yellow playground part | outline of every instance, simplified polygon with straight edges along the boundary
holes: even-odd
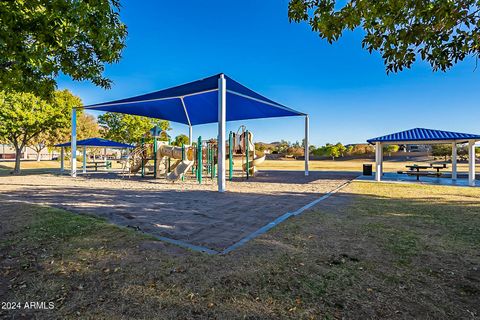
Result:
[[[266,155],[262,155],[264,156],[254,158],[254,160],[248,162],[248,166],[250,171],[250,174],[254,175],[255,172],[257,172],[257,166],[265,161]],[[244,163],[242,166],[242,170],[245,171],[247,170],[247,163]]]
[[[161,168],[157,168],[157,172],[166,173],[166,178],[169,180],[175,181],[179,179],[184,175],[190,170],[194,163],[194,149],[188,146],[181,147],[173,146],[169,145],[164,142],[159,141],[157,144],[157,165],[160,166],[164,164]],[[168,173],[166,172],[167,166],[166,161],[161,161],[166,158],[177,159],[176,163],[170,166],[170,172]],[[182,160],[183,156],[186,159]]]
[[[195,177],[199,183],[202,183],[203,170],[213,180],[216,176],[218,148],[216,139],[202,140],[200,136],[197,142],[192,145],[174,146],[164,141],[157,141],[158,133],[155,133],[153,143],[145,144],[142,139],[142,145],[133,150],[129,155],[125,163],[124,173],[128,172],[129,176],[141,172],[142,177],[146,175],[154,175],[155,178],[165,178],[172,181],[184,178],[191,170],[191,175]],[[257,171],[258,165],[265,161],[266,156],[256,152],[252,132],[246,130],[245,126],[241,126],[237,133],[231,132],[227,142],[228,150],[227,158],[229,158],[229,178],[232,179],[233,173],[234,162],[239,161],[238,165],[246,175],[247,179],[251,176],[254,176]]]
[[[155,156],[157,168],[155,169],[152,163],[154,159],[153,152],[153,145],[150,144],[138,147],[131,152],[128,156],[124,166],[124,172],[128,172],[129,175],[136,175],[143,167],[145,171],[144,173],[149,174],[156,172],[156,178],[165,174],[167,179],[172,180],[177,180],[190,169],[194,162],[194,152],[192,147],[185,146],[182,152],[182,147],[173,146],[169,145],[165,142],[157,141],[157,151]],[[171,172],[167,173],[168,163],[168,159],[176,159],[176,163],[170,163],[170,168]],[[183,152],[185,152],[185,159],[181,161]]]
[[[233,156],[242,156],[242,168],[243,172],[246,172],[248,167],[249,174],[254,175],[257,171],[257,166],[265,161],[266,155],[258,155],[255,150],[255,146],[253,142],[253,133],[249,131],[246,131],[243,125],[237,132],[237,134],[233,134],[233,140],[232,138],[233,147],[232,145]],[[232,157],[232,165],[233,163],[233,159],[237,157]],[[239,134],[240,130],[242,132]]]

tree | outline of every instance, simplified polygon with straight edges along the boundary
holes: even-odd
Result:
[[[385,145],[383,148],[383,152],[388,154],[388,156],[391,156],[392,153],[398,152],[399,148],[399,146],[397,145]]]
[[[433,156],[437,156],[444,157],[446,162],[448,156],[451,155],[452,155],[452,145],[450,144],[434,144],[436,145],[432,145],[432,154]],[[460,147],[457,153],[460,155],[461,154],[460,150],[462,149]]]
[[[91,138],[99,137],[101,134],[101,128],[94,116],[87,114],[81,109],[77,109],[77,139],[80,140]],[[50,135],[46,146],[52,147],[56,144],[66,142],[71,139],[71,126],[69,126],[57,129],[54,133]],[[71,114],[69,114],[68,119],[69,123],[71,123]]]
[[[170,130],[170,125],[169,121],[125,114],[108,112],[98,117],[98,121],[102,128],[102,133],[105,138],[120,142],[133,144],[134,143],[140,143],[142,139],[153,127],[158,126],[163,130]]]
[[[335,146],[338,151],[339,155],[339,156],[344,157],[346,149],[346,148],[342,143],[338,142]]]
[[[30,140],[29,146],[37,153],[37,161],[40,161],[41,153],[44,148],[52,148],[57,144],[69,141],[71,137],[71,126],[68,125],[57,129],[53,131],[43,132],[36,137]],[[84,113],[82,109],[77,110],[77,139],[80,140],[97,137],[100,135],[100,127],[94,116]],[[81,105],[81,100],[67,91],[63,91],[64,99],[70,100],[69,105]],[[68,113],[67,120],[69,124],[71,121],[71,113]],[[70,94],[70,97],[66,96]]]
[[[30,93],[14,92],[4,92],[3,90],[0,94],[0,137],[13,145],[16,152],[16,159],[14,173],[17,174],[20,172],[20,159],[23,148],[34,138],[41,134],[54,131],[58,128],[68,125],[68,118],[71,106],[62,100],[63,92],[55,93],[55,98],[48,102]]]
[[[47,141],[52,135],[46,132],[41,132],[41,133],[31,139],[28,144],[37,154],[37,161],[41,161],[41,151],[47,147]]]
[[[282,140],[279,142],[274,143],[275,145],[275,153],[280,154],[286,154],[288,149],[291,145],[291,143],[287,141],[283,140]]]
[[[69,76],[75,80],[91,80],[95,85],[105,88],[111,87],[111,81],[103,76],[105,64],[119,62],[127,34],[126,26],[120,21],[119,15],[120,5],[119,0],[85,1],[59,0],[39,0],[35,1],[0,1],[1,26],[0,31],[0,89],[5,90],[28,91],[42,96],[51,94],[56,86],[56,77],[61,73]]]
[[[365,34],[361,45],[370,52],[377,51],[381,54],[385,64],[387,73],[401,71],[405,68],[410,68],[413,63],[419,57],[429,63],[434,71],[440,70],[445,71],[458,62],[469,56],[480,57],[480,42],[478,36],[480,32],[480,0],[444,1],[414,0],[350,0],[346,1],[326,0],[290,0],[288,13],[290,21],[298,22],[307,21],[314,32],[319,33],[320,37],[331,43],[338,40],[345,30],[353,30],[358,27],[362,28]]]
[[[255,142],[254,144],[255,146],[255,150],[259,152],[264,152],[266,149],[266,147],[264,143],[259,142]]]
[[[328,156],[332,157],[332,160],[335,160],[335,158],[340,156],[341,154],[339,147],[336,145],[327,144],[325,148],[325,155]]]
[[[286,153],[287,155],[297,157],[304,156],[304,149],[303,147],[295,146],[295,144],[290,147],[287,148]]]
[[[345,153],[348,155],[352,155],[354,150],[354,146],[352,145],[348,145],[346,148]]]
[[[175,139],[172,144],[176,146],[188,145],[189,143],[189,137],[183,134],[181,134],[177,136],[176,135]]]

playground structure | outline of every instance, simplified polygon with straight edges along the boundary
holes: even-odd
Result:
[[[308,114],[297,111],[259,94],[224,74],[220,73],[206,78],[162,90],[123,99],[80,107],[84,109],[136,115],[166,120],[182,124],[188,126],[190,144],[192,140],[193,126],[214,123],[218,124],[217,147],[217,185],[219,193],[226,191],[227,155],[227,139],[226,122],[233,121],[286,117],[304,117],[305,136],[304,140],[305,160],[305,176],[309,175],[309,156],[308,152],[309,124]],[[77,133],[76,120],[77,108],[72,108],[72,134],[71,149],[75,154],[77,146],[76,137]],[[246,161],[246,173],[251,174],[250,164],[254,166],[261,160],[252,153],[252,163]],[[77,161],[73,157],[71,165],[71,176],[76,178],[77,170]]]
[[[201,184],[204,177],[209,177],[214,180],[217,176],[218,152],[218,144],[216,139],[203,140],[200,136],[195,144],[188,145],[176,146],[170,145],[170,142],[160,140],[162,136],[167,136],[165,132],[158,132],[153,137],[146,134],[142,140],[142,143],[129,154],[122,168],[123,174],[130,176],[140,173],[142,177],[153,175],[154,178],[164,178],[171,181],[184,180],[189,173]],[[265,155],[260,155],[256,153],[253,141],[253,133],[247,130],[245,126],[241,126],[236,133],[230,132],[227,145],[228,151],[227,157],[229,161],[229,180],[233,180],[234,166],[236,161],[240,159],[241,163],[242,175],[248,179],[257,172],[257,166],[265,160]],[[144,143],[149,139],[153,139],[153,143]],[[155,127],[150,133],[156,132]]]
[[[242,172],[246,173],[247,180],[250,176],[254,176],[257,171],[257,166],[262,163],[265,159],[265,155],[257,154],[253,140],[253,133],[247,130],[245,126],[241,126],[236,133],[230,132],[229,136],[229,140],[227,146],[228,150],[229,166],[229,180],[231,180],[233,175],[234,161],[235,158],[241,158],[242,166]]]

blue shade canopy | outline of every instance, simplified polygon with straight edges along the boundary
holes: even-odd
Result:
[[[218,80],[221,74],[167,89],[129,98],[87,106],[84,108],[101,111],[113,112],[143,116],[162,119],[193,126],[201,124],[214,123],[218,121]],[[227,92],[226,120],[229,121],[278,117],[299,116],[306,115],[271,100],[251,90],[225,75]]]
[[[374,143],[378,142],[385,143],[400,143],[409,141],[416,142],[423,142],[427,143],[430,141],[449,141],[461,143],[470,140],[480,140],[480,135],[472,134],[461,133],[446,131],[429,129],[421,128],[412,129],[395,133],[367,140],[368,143]]]
[[[92,147],[98,147],[119,148],[135,148],[135,146],[130,145],[100,138],[91,138],[89,139],[81,140],[77,141],[77,146]],[[72,142],[68,142],[66,143],[54,145],[57,147],[70,147]]]

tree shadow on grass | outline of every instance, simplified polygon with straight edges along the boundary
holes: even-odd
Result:
[[[479,227],[480,201],[458,201],[419,195],[405,200],[391,196],[360,195],[344,192],[329,198],[304,215],[293,218],[254,241],[226,256],[207,256],[199,254],[178,255],[158,246],[143,246],[141,240],[114,229],[94,230],[76,238],[50,240],[56,249],[48,248],[40,253],[55,252],[56,256],[36,257],[28,267],[19,263],[13,267],[19,272],[13,290],[18,296],[46,300],[58,299],[58,308],[51,313],[59,317],[79,316],[151,318],[260,318],[264,319],[287,318],[320,318],[334,315],[339,318],[466,318],[478,313],[478,295],[480,291],[480,280],[472,267],[478,265],[478,256],[471,255],[475,242],[467,239],[460,240],[455,234],[467,232],[458,226],[468,226],[473,230]],[[107,207],[114,203],[123,205],[120,200],[131,195],[161,205],[160,212],[178,207],[176,193],[181,194],[196,207],[217,192],[204,191],[184,192],[132,192],[114,194],[102,190],[92,199]],[[69,201],[88,196],[71,188],[63,191]],[[270,202],[287,195],[289,200],[300,196],[294,192],[267,198]],[[441,246],[443,238],[455,239],[452,247]],[[214,215],[227,215],[227,208],[217,206]],[[40,199],[50,201],[58,199],[55,195],[40,195]],[[401,257],[409,257],[410,263],[397,264]],[[11,200],[22,201],[24,195],[16,194]],[[251,192],[245,199],[255,199],[258,195]],[[28,256],[38,250],[21,250]],[[15,202],[7,202],[7,206],[14,206]]]
[[[316,193],[279,192],[274,194],[249,192],[232,192],[220,193],[212,191],[192,190],[185,191],[171,190],[106,189],[82,187],[54,187],[50,186],[46,188],[28,188],[0,193],[2,201],[40,204],[86,214],[102,217],[115,224],[130,227],[158,237],[166,237],[217,250],[222,250],[287,212],[296,210],[319,197]]]

